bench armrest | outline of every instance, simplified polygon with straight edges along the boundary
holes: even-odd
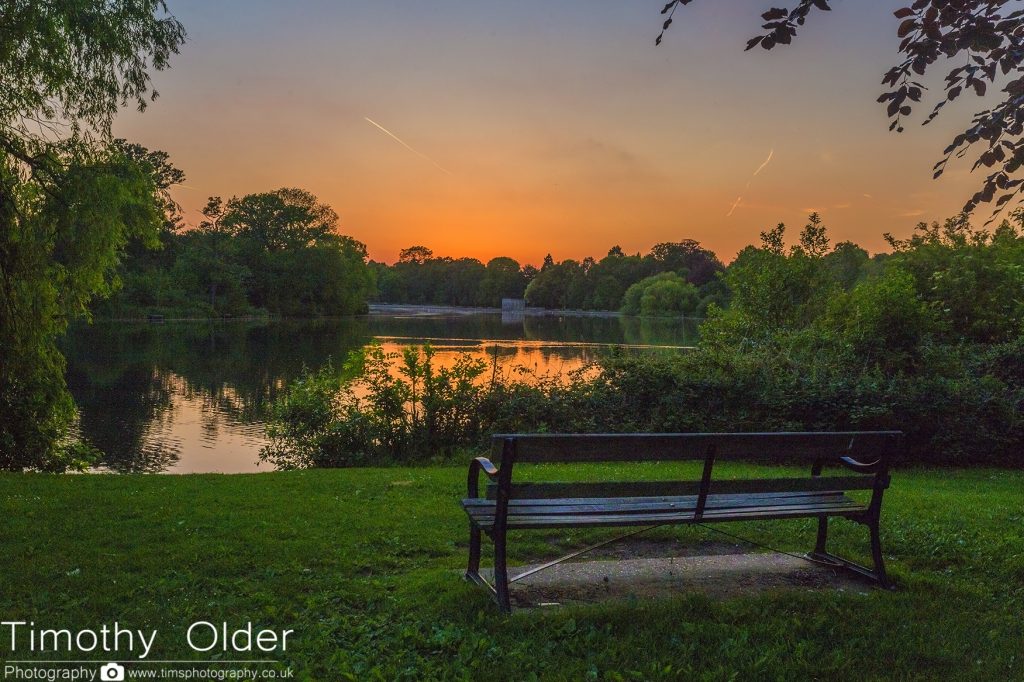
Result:
[[[479,496],[479,474],[482,470],[490,480],[495,481],[498,476],[498,468],[487,458],[482,456],[474,458],[470,463],[467,479],[467,487],[468,497],[475,498]]]
[[[470,463],[470,468],[473,469],[483,470],[492,480],[496,478],[498,474],[498,468],[486,457],[481,456],[476,458]]]
[[[864,474],[876,473],[881,470],[883,463],[882,458],[869,463],[864,463],[849,457],[840,457],[839,461],[846,467],[856,472]]]

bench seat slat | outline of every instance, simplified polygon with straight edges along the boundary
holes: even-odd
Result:
[[[510,500],[508,513],[517,515],[534,514],[546,514],[624,512],[659,510],[677,511],[695,509],[699,498],[695,496],[657,498],[581,499],[546,500]],[[705,506],[705,510],[782,505],[809,505],[822,502],[852,501],[839,491],[828,493],[810,493],[779,495],[709,496]],[[469,513],[494,513],[495,503],[487,500],[467,499],[462,502]]]
[[[594,505],[591,500],[576,500],[577,504],[561,505],[528,505],[510,503],[508,515],[508,528],[552,528],[559,527],[640,525],[658,523],[688,523],[703,520],[712,521],[813,516],[824,513],[855,513],[865,510],[866,506],[839,493],[834,494],[798,497],[733,499],[709,499],[702,516],[697,518],[695,512],[695,501],[694,497],[674,498],[677,502],[658,501]],[[493,525],[495,504],[479,500],[465,500],[464,505],[469,516],[481,527],[488,528]]]
[[[811,517],[821,514],[835,515],[860,513],[865,508],[859,505],[835,504],[810,507],[779,507],[713,510],[707,511],[698,519],[692,511],[668,513],[617,514],[526,516],[509,515],[507,529],[586,527],[632,526],[671,523],[683,524],[707,521],[730,521]],[[482,517],[474,520],[483,529],[491,528],[493,517]]]
[[[548,505],[570,505],[579,503],[594,504],[607,504],[641,502],[674,502],[684,498],[692,499],[695,503],[698,495],[658,495],[656,496],[611,497],[555,498],[529,498],[513,499],[509,501],[510,506],[525,504],[533,506]],[[709,496],[709,500],[765,498],[771,499],[786,498],[805,498],[811,496],[844,493],[841,488],[819,491],[805,491],[753,493],[719,494],[713,493]],[[491,499],[475,498],[467,498],[462,501],[464,506],[494,506],[495,501]]]
[[[527,505],[510,503],[508,514],[519,516],[536,515],[541,516],[564,515],[584,515],[590,513],[647,513],[693,511],[697,508],[692,498],[674,498],[667,501],[657,502],[613,503],[601,505],[593,505],[590,500],[578,500],[566,505]],[[862,504],[841,494],[816,496],[811,498],[760,498],[741,500],[713,500],[709,497],[704,511],[726,511],[732,509],[746,510],[781,507],[794,508],[803,508],[834,504],[862,507]],[[492,503],[487,505],[469,504],[464,505],[468,514],[475,517],[493,516],[496,506]]]

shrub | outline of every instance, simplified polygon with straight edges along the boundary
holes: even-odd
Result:
[[[621,312],[630,315],[657,316],[672,316],[695,315],[701,300],[698,289],[673,271],[646,278],[629,287],[624,295]]]
[[[1017,376],[998,376],[990,370],[1001,358],[1021,354],[1021,343],[979,357],[976,349],[950,355],[949,348],[926,351],[919,362],[930,370],[920,376],[905,372],[888,373],[880,366],[805,361],[812,348],[805,338],[792,337],[790,346],[779,344],[741,352],[698,350],[674,356],[652,356],[621,351],[604,358],[599,365],[564,376],[538,376],[524,369],[487,378],[483,362],[464,355],[450,368],[436,368],[430,347],[387,355],[374,345],[363,354],[357,378],[343,383],[330,367],[303,376],[275,406],[268,430],[272,441],[260,456],[282,468],[446,461],[465,450],[483,450],[492,432],[662,432],[902,429],[907,435],[907,461],[934,463],[1024,465],[1021,446],[1024,441],[1024,390]]]
[[[434,352],[430,346],[405,348],[402,353],[385,353],[377,343],[349,357],[341,377],[330,364],[315,372],[307,371],[291,385],[285,397],[275,402],[267,428],[270,443],[261,451],[260,458],[281,468],[332,467],[395,462],[416,462],[451,454],[455,449],[475,442],[480,433],[480,407],[485,388],[479,381],[487,366],[483,361],[463,354],[451,367],[435,367]]]

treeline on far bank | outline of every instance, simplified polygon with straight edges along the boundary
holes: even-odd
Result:
[[[503,298],[525,299],[527,306],[549,309],[620,311],[631,315],[704,317],[712,304],[720,308],[728,307],[731,293],[724,274],[742,259],[726,268],[715,254],[693,240],[655,244],[647,254],[628,255],[616,245],[602,258],[567,259],[556,263],[549,254],[539,269],[507,257],[494,258],[485,264],[474,258],[436,257],[428,247],[415,246],[402,250],[398,261],[392,265],[370,261],[375,276],[376,291],[374,300],[385,303],[496,307]],[[878,269],[887,254],[872,256],[852,242],[842,242],[822,257],[822,264],[846,290]],[[811,229],[822,229],[819,215],[810,216]]]
[[[421,245],[401,250],[398,261],[392,265],[371,262],[377,286],[376,300],[385,303],[497,307],[503,298],[525,299],[527,306],[558,310],[570,309],[579,310],[622,311],[632,314],[659,315],[699,315],[713,302],[724,305],[727,291],[716,275],[725,269],[716,255],[693,240],[656,244],[647,255],[626,255],[619,246],[613,246],[601,260],[589,256],[581,260],[567,259],[556,263],[549,253],[539,268],[505,257],[493,258],[485,264],[476,259],[435,256],[432,250]],[[632,303],[627,310],[623,307],[627,300]]]

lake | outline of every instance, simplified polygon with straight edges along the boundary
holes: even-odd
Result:
[[[428,342],[437,350],[437,362],[449,362],[464,351],[497,362],[501,372],[522,365],[541,373],[565,373],[591,362],[616,345],[641,352],[680,352],[696,342],[698,321],[600,317],[502,315],[497,313],[463,314],[422,314],[411,312],[313,321],[259,321],[101,322],[73,327],[62,343],[67,359],[67,383],[80,410],[79,435],[106,454],[102,470],[121,472],[251,472],[268,470],[268,464],[258,465],[258,452],[265,442],[262,418],[268,405],[304,367],[318,368],[331,359],[338,364],[350,353],[376,340],[390,351]]]

